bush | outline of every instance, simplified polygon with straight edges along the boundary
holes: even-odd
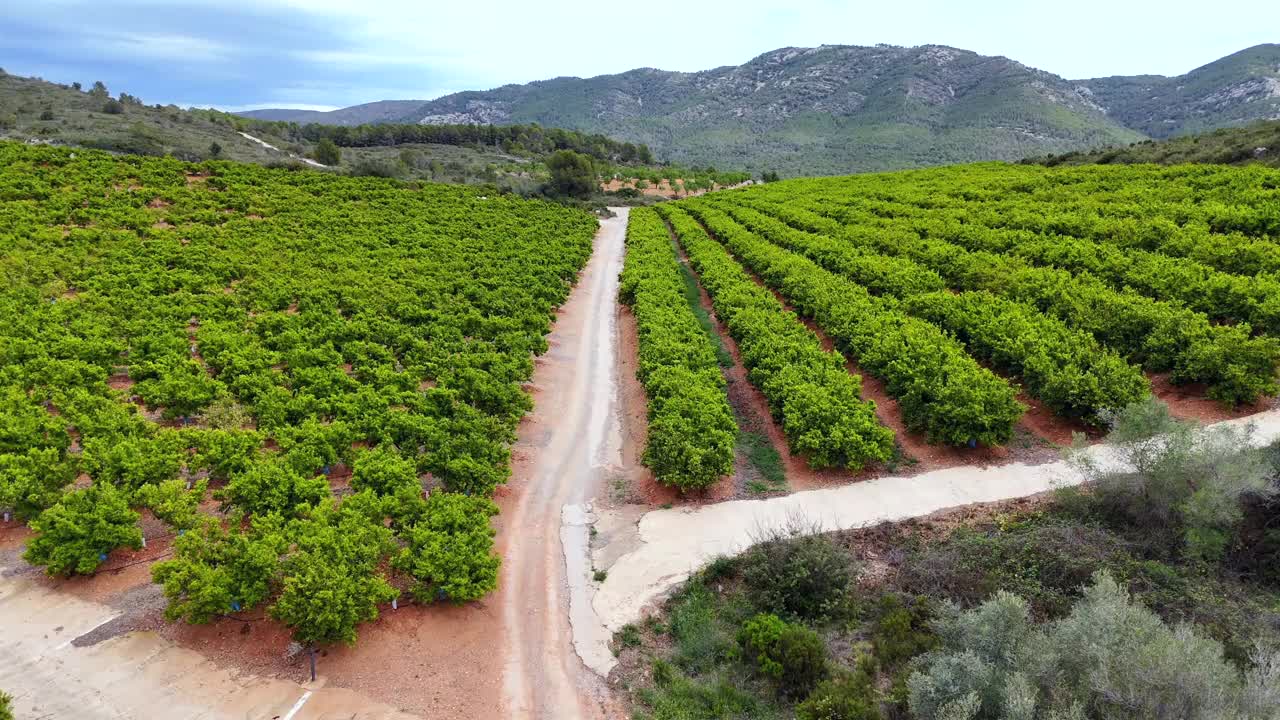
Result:
[[[1034,718],[1039,717],[1083,718],[1083,707],[1102,718],[1150,718],[1271,720],[1276,708],[1276,680],[1280,675],[1280,654],[1256,654],[1252,669],[1243,675],[1224,659],[1222,646],[1183,625],[1170,628],[1148,609],[1131,601],[1126,590],[1104,573],[1099,573],[1067,618],[1038,627],[1031,623],[1026,602],[1005,592],[967,613],[952,608],[934,624],[943,646],[922,656],[908,682],[911,712],[922,720],[982,717]]]
[[[321,476],[305,476],[282,459],[274,459],[256,464],[245,471],[233,475],[229,483],[216,495],[220,499],[251,514],[288,513],[298,506],[317,503],[331,493],[326,479]]]
[[[24,558],[31,565],[44,565],[48,575],[91,574],[98,568],[108,553],[119,547],[141,548],[142,534],[137,524],[139,515],[129,508],[125,495],[108,483],[96,483],[87,488],[66,493],[59,501],[30,523],[30,528],[38,534],[28,543]]]
[[[0,720],[14,720],[14,716],[12,712],[12,696],[0,690]],[[3,71],[0,69],[0,75],[3,75]]]
[[[772,614],[761,614],[749,619],[740,632],[738,639],[748,661],[758,673],[770,679],[782,694],[789,697],[803,697],[827,676],[826,647],[816,632],[803,626],[789,623]]]
[[[405,488],[421,490],[421,486],[414,462],[404,458],[396,451],[380,447],[361,454],[355,461],[350,482],[352,489],[358,492],[367,489],[373,490],[378,495],[396,495]]]
[[[1125,408],[1112,419],[1112,429],[1107,438],[1130,469],[1118,471],[1098,464],[1083,452],[1073,456],[1076,464],[1095,486],[1100,502],[1139,523],[1153,527],[1172,526],[1182,532],[1187,556],[1213,561],[1222,557],[1243,516],[1242,500],[1248,497],[1266,498],[1278,491],[1271,481],[1273,466],[1265,451],[1252,448],[1253,427],[1221,425],[1203,428],[1174,419],[1165,405],[1152,397]]]
[[[591,157],[571,150],[560,150],[550,155],[546,160],[546,164],[551,174],[549,189],[553,195],[581,198],[588,198],[596,188],[596,174]]]
[[[119,100],[111,99],[106,101],[102,108],[103,113],[111,115],[122,115],[125,111],[125,107]]]
[[[796,707],[796,720],[881,720],[882,716],[869,659],[861,657],[852,672],[846,671],[820,683],[810,695]]]
[[[341,150],[333,141],[328,138],[322,138],[317,144],[314,153],[314,159],[323,165],[330,166],[336,166],[340,164],[341,160]]]
[[[793,519],[788,527],[774,531],[749,551],[741,564],[748,595],[761,610],[779,615],[807,620],[821,620],[836,614],[842,609],[852,577],[849,558],[828,536],[817,534],[817,528]]]

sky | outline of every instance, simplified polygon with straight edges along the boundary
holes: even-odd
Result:
[[[647,67],[690,72],[743,62],[780,46],[944,44],[1012,59],[1071,79],[1120,74],[1179,74],[1260,42],[1280,42],[1280,2],[1272,0],[1163,1],[910,0],[863,2],[820,0],[692,0],[680,3],[611,3],[556,0],[464,2],[433,0],[6,0],[0,4],[0,67],[13,74],[38,76],[60,83],[104,81],[113,94],[125,90],[149,103],[213,106],[232,111],[264,107],[332,108],[385,99],[432,99],[449,93],[569,75],[585,77]]]

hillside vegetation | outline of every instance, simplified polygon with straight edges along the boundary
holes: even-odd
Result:
[[[1167,137],[1280,117],[1280,45],[1258,45],[1177,77],[1143,76],[1070,80],[1008,60],[935,44],[909,48],[881,45],[873,47],[832,46],[778,49],[743,64],[688,74],[646,68],[585,79],[570,77],[455,94],[434,100],[373,103],[329,112],[273,110],[247,112],[253,117],[341,125],[384,122],[502,124],[531,123],[601,133],[648,145],[660,156],[679,163],[763,172],[773,170],[791,176],[886,170],[981,160],[1008,160]]]
[[[1247,428],[1219,428],[1205,432],[1171,418],[1164,407],[1148,400],[1117,414],[1109,440],[1136,471],[1110,474],[1076,456],[1090,483],[1047,499],[960,510],[938,517],[828,535],[798,517],[786,528],[755,537],[759,544],[737,557],[721,557],[698,572],[653,617],[623,628],[613,639],[620,663],[614,679],[629,697],[638,720],[1097,720],[1171,718],[1182,720],[1272,720],[1280,710],[1280,535],[1273,529],[1280,518],[1280,446],[1253,448]]]
[[[942,46],[898,47],[825,46],[817,48],[783,48],[741,64],[692,74],[645,69],[587,79],[566,78],[447,96],[425,104],[409,118],[424,123],[457,122],[490,123],[527,122],[599,132],[649,145],[657,153],[678,163],[809,175],[881,170],[987,159],[1016,159],[1039,152],[1067,150],[1141,139],[1141,135],[1118,125],[1064,79],[1007,60]]]
[[[747,174],[718,172],[713,168],[685,168],[658,163],[647,147],[599,135],[538,126],[402,125],[381,124],[341,127],[261,120],[210,110],[148,105],[125,92],[114,95],[105,87],[80,88],[0,73],[0,137],[36,143],[83,147],[137,155],[169,156],[188,161],[223,159],[302,169],[319,169],[355,175],[466,184],[488,184],[526,195],[540,194],[551,179],[547,161],[554,152],[571,151],[588,156],[597,179],[644,180],[653,186],[662,179],[684,180],[683,189],[689,191],[739,183],[748,178]],[[320,149],[323,141],[332,142],[339,150],[323,155]],[[599,197],[599,203],[627,201],[621,197]]]
[[[1256,163],[1280,168],[1280,121],[1262,121],[1238,128],[1224,128],[1205,133],[1160,140],[1148,140],[1124,146],[1111,147],[1090,151],[1078,151],[1042,157],[1027,158],[1022,162],[1047,165],[1124,164],[1152,163],[1166,165],[1185,163],[1202,163],[1240,165]]]
[[[167,617],[198,623],[263,607],[306,646],[356,641],[356,627],[400,595],[422,602],[475,600],[495,588],[499,560],[492,552],[491,493],[508,478],[516,425],[532,404],[525,389],[554,313],[590,254],[597,222],[589,213],[470,188],[280,170],[220,161],[197,164],[3,142],[0,150],[0,375],[0,505],[35,530],[24,557],[53,575],[88,574],[143,547],[139,521],[154,516],[169,528],[152,543],[172,543],[172,557],[152,568],[168,600]]]
[[[1280,119],[1280,44],[1264,44],[1243,50],[1176,77],[1150,75],[1108,77],[1074,81],[1112,117],[1126,126],[1155,138],[1165,138],[1268,119]]]

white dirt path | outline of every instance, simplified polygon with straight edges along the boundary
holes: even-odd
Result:
[[[681,509],[657,510],[642,515],[632,533],[620,534],[630,549],[619,556],[608,544],[593,551],[597,567],[607,567],[607,577],[593,597],[592,606],[599,626],[591,632],[615,632],[628,623],[640,619],[644,611],[689,577],[691,573],[716,556],[736,554],[751,546],[764,530],[783,527],[796,518],[819,523],[826,530],[851,529],[926,515],[952,507],[1024,497],[1082,482],[1082,476],[1066,461],[1037,465],[1014,464],[986,467],[958,467],[906,477],[883,477],[834,488],[816,490],[762,500],[743,500]],[[1280,409],[1226,422],[1230,424],[1254,423],[1254,440],[1259,446],[1280,438]],[[1118,462],[1110,448],[1098,445],[1088,449],[1103,465]],[[600,519],[602,527],[613,528],[625,523],[625,517],[607,512]],[[592,665],[592,669],[603,675],[613,667],[612,657]]]

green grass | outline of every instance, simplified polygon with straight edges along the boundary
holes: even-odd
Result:
[[[745,452],[750,463],[762,475],[763,481],[755,480],[748,484],[748,490],[754,493],[764,493],[787,489],[787,484],[785,472],[781,456],[765,434],[758,431],[740,430],[737,439],[738,448]]]
[[[712,340],[719,365],[723,368],[732,368],[735,363],[722,338],[709,314],[701,302],[700,288],[699,283],[692,270],[684,260],[679,258],[677,246],[672,240],[673,252],[677,252],[678,263],[680,268],[684,294],[687,302],[704,331]]]

